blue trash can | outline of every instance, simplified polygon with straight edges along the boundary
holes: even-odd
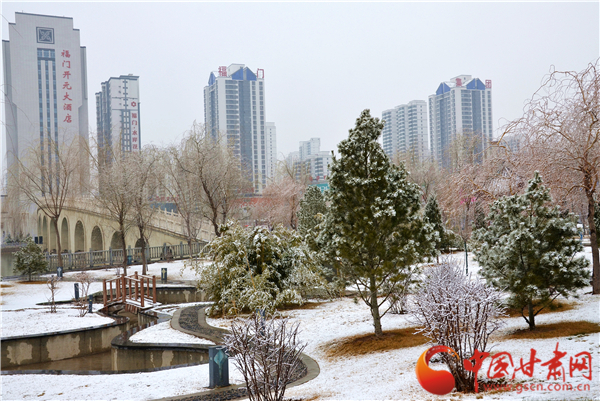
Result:
[[[133,263],[133,257],[130,255],[128,255],[127,258],[127,264],[130,265]]]

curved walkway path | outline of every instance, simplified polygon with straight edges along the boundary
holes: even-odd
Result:
[[[210,326],[206,321],[205,310],[206,306],[193,306],[181,309],[175,312],[171,321],[171,326],[175,329],[194,336],[212,341],[216,344],[222,344],[224,336],[229,333],[227,330]],[[159,400],[163,401],[171,400],[186,401],[212,401],[233,400],[248,397],[245,385],[231,385],[227,387],[207,390],[207,391],[175,397],[163,398]],[[291,387],[303,384],[317,377],[320,372],[319,366],[316,361],[305,354],[301,354],[301,358],[303,365],[295,372],[293,377],[295,380],[286,387]]]

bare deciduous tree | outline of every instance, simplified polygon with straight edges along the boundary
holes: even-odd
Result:
[[[297,229],[298,223],[298,215],[299,207],[306,185],[301,182],[296,180],[289,176],[284,176],[278,180],[272,181],[263,192],[262,197],[252,211],[252,215],[255,220],[261,222],[266,222],[271,230],[278,223],[293,229]]]
[[[152,147],[145,147],[137,152],[132,153],[129,157],[130,172],[129,176],[132,189],[132,217],[133,223],[138,231],[141,250],[142,266],[142,274],[146,276],[147,272],[146,250],[151,230],[151,221],[158,209],[158,205],[153,205],[151,200],[156,193],[159,183],[155,173],[158,156],[157,150]]]
[[[27,204],[33,204],[49,218],[55,231],[57,246],[58,267],[63,267],[60,225],[60,218],[67,201],[75,195],[81,194],[84,189],[83,184],[88,169],[81,157],[81,137],[70,140],[64,137],[58,142],[49,136],[43,140],[41,146],[29,148],[22,160],[17,158],[17,166],[9,171],[17,187],[18,195],[14,195]]]
[[[238,202],[244,191],[250,188],[249,181],[244,178],[241,167],[240,160],[234,155],[226,142],[226,135],[221,135],[214,137],[207,133],[203,125],[194,123],[190,131],[186,134],[181,143],[181,152],[175,152],[171,154],[175,167],[174,171],[181,174],[190,180],[192,186],[198,188],[200,192],[198,200],[201,204],[198,208],[211,223],[216,236],[220,236],[220,225],[226,222],[235,208],[239,206]]]
[[[256,312],[251,318],[233,320],[230,334],[225,339],[229,354],[235,357],[234,362],[243,375],[246,382],[250,401],[279,401],[283,400],[286,387],[291,380],[294,373],[301,363],[300,356],[306,345],[301,343],[298,338],[298,323],[292,324],[287,318],[279,319],[271,318],[265,319]]]
[[[84,271],[83,271],[75,275],[75,280],[81,285],[79,301],[78,299],[75,304],[79,312],[79,317],[83,317],[88,313],[89,307],[87,303],[89,291],[89,288],[93,280],[93,276]]]
[[[124,275],[127,275],[127,251],[125,237],[127,231],[131,228],[134,196],[134,189],[130,177],[130,165],[129,154],[124,152],[121,147],[121,140],[111,147],[106,141],[103,147],[97,149],[97,153],[90,150],[89,152],[97,177],[92,177],[92,184],[98,186],[91,191],[96,202],[109,217],[115,222],[123,255],[122,265],[124,270]]]
[[[197,184],[192,173],[194,161],[190,152],[185,152],[184,141],[180,146],[170,146],[162,153],[161,164],[161,171],[162,186],[172,199],[182,220],[184,233],[187,238],[188,245],[191,249],[192,242],[196,240],[201,229],[204,215],[206,214],[203,209],[206,206],[200,200],[202,196],[202,190]]]
[[[552,71],[545,79],[540,89],[535,93],[527,106],[523,117],[509,124],[506,132],[519,132],[526,142],[528,149],[531,168],[539,170],[555,195],[559,191],[557,199],[563,199],[570,194],[582,192],[587,200],[587,224],[589,228],[591,242],[593,267],[592,285],[594,294],[600,294],[600,262],[598,250],[597,234],[593,221],[595,202],[598,192],[600,169],[600,81],[598,59],[581,72],[571,71]]]
[[[53,275],[47,279],[47,287],[49,288],[50,292],[50,298],[48,298],[48,299],[50,303],[50,313],[57,313],[55,301],[55,296],[59,289],[58,284],[60,282],[60,278],[54,275]]]

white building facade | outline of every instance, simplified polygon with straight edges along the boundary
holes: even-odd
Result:
[[[43,156],[41,163],[48,164],[55,160],[54,149],[63,143],[75,141],[81,148],[82,162],[87,154],[84,148],[89,143],[86,50],[80,43],[80,33],[78,29],[73,29],[73,18],[22,13],[15,13],[15,23],[9,23],[9,40],[3,40],[4,100],[4,108],[6,140],[6,167],[9,172],[8,183],[16,165],[17,159],[26,162],[26,155],[30,150],[41,151]],[[82,168],[90,168],[85,162]]]
[[[392,159],[400,155],[409,153],[422,160],[428,156],[427,104],[424,100],[413,100],[407,104],[399,105],[392,109],[386,110],[382,113],[382,119],[385,124],[382,134],[383,148],[386,154]]]
[[[106,147],[111,149],[118,144],[123,152],[138,152],[141,148],[141,129],[139,87],[139,77],[130,74],[111,78],[101,84],[102,91],[96,93],[97,140],[99,151]]]
[[[301,141],[299,145],[299,151],[290,153],[288,158],[292,163],[295,172],[298,179],[304,174],[308,175],[308,178],[314,183],[326,181],[330,173],[329,167],[332,161],[332,156],[331,152],[323,151],[320,150],[320,138],[312,138],[308,141]]]
[[[227,67],[221,66],[217,71],[210,74],[208,84],[204,89],[204,103],[205,125],[208,133],[215,137],[220,134],[225,134],[229,145],[239,158],[246,173],[253,183],[255,192],[260,193],[267,184],[268,170],[270,159],[267,149],[268,141],[266,127],[266,112],[264,70],[258,69],[256,74],[243,64],[232,64]]]
[[[444,167],[450,166],[450,160],[449,149],[454,139],[460,134],[471,137],[476,145],[475,152],[480,153],[488,146],[492,139],[493,130],[492,107],[492,84],[491,80],[482,81],[469,75],[461,75],[451,79],[450,82],[442,82],[434,95],[429,96],[430,144],[432,156]]]

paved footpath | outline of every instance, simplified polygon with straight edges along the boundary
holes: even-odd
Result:
[[[206,306],[193,306],[181,309],[174,314],[170,325],[175,329],[191,335],[209,340],[217,344],[222,344],[224,336],[229,333],[228,330],[211,326],[206,321],[205,310]],[[213,401],[236,400],[248,397],[247,390],[245,385],[231,385],[227,387],[215,389],[213,389],[198,393],[175,397],[163,398],[159,401],[175,400],[182,401]],[[292,376],[292,381],[287,387],[291,387],[303,384],[318,376],[320,370],[316,361],[304,354],[300,354],[302,362]]]

